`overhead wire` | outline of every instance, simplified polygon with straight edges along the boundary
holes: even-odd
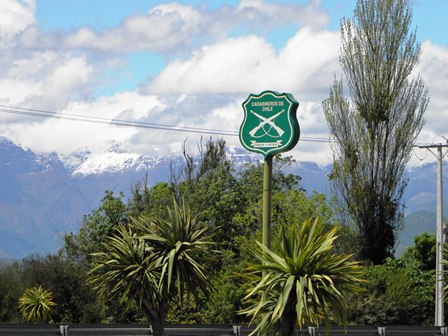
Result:
[[[100,117],[88,116],[77,114],[56,112],[47,110],[35,109],[4,105],[0,105],[0,113],[6,113],[20,115],[25,115],[34,117],[51,118],[94,123],[122,126],[141,128],[155,129],[204,134],[228,136],[239,136],[239,133],[235,131],[230,131],[195,127],[171,125],[119,119],[111,119]],[[334,140],[320,137],[300,137],[301,141],[328,143],[332,142]]]
[[[35,117],[60,119],[84,122],[87,122],[120,126],[153,129],[202,134],[229,136],[239,136],[239,132],[232,131],[194,127],[144,122],[120,119],[112,119],[101,117],[81,115],[79,114],[55,112],[47,110],[27,108],[15,106],[3,105],[0,104],[0,113],[6,113],[20,115],[25,115]],[[336,140],[330,138],[316,137],[307,137],[301,136],[300,141],[319,143],[334,143]],[[418,157],[415,151],[413,151],[415,156],[420,160],[424,160]],[[416,144],[412,147],[418,147],[424,144]]]
[[[419,157],[419,156],[416,151],[415,148],[419,147],[418,145],[414,145],[413,147],[412,145],[412,150],[414,155],[420,162],[426,159],[428,151],[425,151],[425,153],[423,157]]]
[[[218,130],[172,125],[152,123],[119,119],[111,119],[100,117],[87,116],[83,115],[67,113],[61,113],[44,110],[26,108],[0,105],[0,112],[21,115],[26,115],[36,117],[44,117],[77,121],[88,122],[121,126],[135,127],[177,131],[198,133],[207,134],[234,135],[233,132]]]

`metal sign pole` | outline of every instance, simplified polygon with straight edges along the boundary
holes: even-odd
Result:
[[[263,210],[262,227],[263,233],[262,242],[265,247],[270,248],[271,242],[271,218],[272,214],[271,205],[273,158],[274,155],[290,150],[297,144],[300,136],[300,130],[296,114],[299,104],[290,93],[280,93],[273,91],[264,91],[259,94],[250,94],[248,98],[243,102],[244,117],[239,134],[241,143],[243,147],[252,152],[263,154],[264,158],[263,201]]]
[[[263,243],[266,247],[270,248],[271,238],[270,240],[271,232],[271,218],[272,214],[271,207],[272,182],[272,168],[273,156],[271,155],[266,157],[264,161],[264,169],[263,192]]]

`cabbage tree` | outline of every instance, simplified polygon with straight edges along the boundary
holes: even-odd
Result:
[[[164,325],[170,301],[175,298],[182,300],[186,292],[195,292],[199,289],[206,293],[212,289],[206,274],[203,264],[212,244],[210,238],[210,229],[199,224],[196,217],[192,216],[189,210],[174,201],[174,207],[168,210],[168,216],[165,220],[143,216],[132,219],[131,225],[122,227],[103,244],[103,251],[93,254],[93,265],[90,274],[90,280],[94,285],[94,289],[102,298],[111,298],[116,297],[125,302],[129,303],[136,302],[147,319],[152,326],[154,335],[163,335]]]
[[[24,319],[28,322],[36,323],[40,323],[49,322],[54,311],[55,304],[52,292],[44,289],[40,286],[37,287],[27,288],[23,293],[19,299],[19,308],[22,315]]]
[[[301,328],[309,324],[318,326],[324,320],[327,327],[332,317],[346,324],[346,315],[345,294],[350,293],[357,293],[363,290],[361,286],[363,273],[360,265],[351,259],[350,255],[334,254],[336,236],[336,227],[326,232],[320,220],[308,220],[280,230],[280,242],[277,249],[272,250],[257,242],[258,248],[253,250],[253,255],[257,261],[247,267],[248,274],[244,275],[251,280],[252,285],[245,299],[250,306],[242,312],[252,318],[251,323],[257,324],[253,334],[266,335],[272,333],[276,335],[294,335],[295,326]]]

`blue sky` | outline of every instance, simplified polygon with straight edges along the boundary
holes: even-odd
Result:
[[[39,20],[41,29],[45,30],[58,29],[70,29],[86,25],[97,29],[116,26],[122,21],[123,17],[146,12],[149,8],[151,1],[137,0],[126,1],[120,0],[97,0],[93,1],[87,0],[68,1],[52,0],[39,0],[37,4],[36,14]],[[448,10],[448,0],[412,0],[414,12],[413,21],[418,27],[419,39],[431,39],[435,42],[447,45],[448,41],[448,35],[443,28],[443,21]],[[340,18],[352,16],[356,0],[325,0],[321,2],[321,7],[328,11],[330,15],[330,21],[328,28],[334,30],[339,29]],[[239,1],[235,0],[231,1],[219,0],[212,1],[196,0],[184,0],[177,3],[211,9],[215,9],[221,6],[238,6]],[[293,2],[307,4],[307,0],[295,1],[270,1],[278,3],[289,3]],[[157,1],[157,3],[169,3],[173,1]]]
[[[144,1],[140,0],[1,0],[0,5],[0,22],[2,54],[0,58],[0,105],[12,106],[108,118],[125,118],[138,121],[237,131],[241,120],[241,102],[251,93],[267,89],[291,92],[301,104],[298,113],[303,137],[329,137],[320,102],[327,97],[333,76],[342,74],[338,64],[339,42],[338,34],[341,17],[352,17],[356,0],[213,0]],[[0,114],[0,133],[39,152],[55,152],[67,154],[82,149],[100,153],[111,139],[119,141],[131,152],[165,155],[180,149],[186,138],[194,145],[199,135],[82,124],[59,120],[48,120]],[[431,101],[426,114],[427,123],[419,138],[419,142],[430,142],[439,134],[447,136],[445,126],[439,119],[448,116],[448,105],[445,101],[445,88],[448,83],[448,26],[444,17],[448,11],[448,0],[413,0],[413,22],[423,49],[421,60],[414,75],[420,74],[429,88]],[[296,158],[326,164],[332,159],[329,144],[301,142],[292,153]],[[238,138],[225,138],[229,144],[238,145]]]
[[[142,0],[129,1],[115,0],[97,0],[93,1],[87,0],[71,1],[49,0],[41,0],[37,2],[36,14],[40,24],[40,29],[48,31],[61,29],[66,30],[72,30],[84,26],[88,26],[95,30],[100,30],[106,28],[111,28],[120,24],[124,17],[146,13],[150,7],[150,2]],[[161,71],[166,63],[162,57],[150,52],[135,52],[128,56],[129,62],[120,70],[124,73],[133,73],[132,78],[127,76],[119,83],[99,89],[98,94],[106,94],[121,89],[129,90],[135,88],[145,77],[154,75]],[[334,30],[339,29],[340,18],[344,16],[351,16],[355,5],[355,0],[340,1],[336,0],[325,0],[321,6],[331,13],[328,28]],[[287,25],[278,27],[270,31],[265,37],[276,49],[280,50],[297,30],[297,25]],[[212,10],[224,6],[236,7],[240,4],[238,0],[228,1],[219,0],[211,1],[197,0],[193,1],[184,0],[175,2],[183,4]],[[278,3],[291,3],[291,1],[270,1]],[[158,4],[169,3],[173,1],[157,1]],[[292,2],[306,4],[306,0]],[[234,35],[241,33],[236,31]],[[111,73],[112,79],[115,74]]]
[[[146,13],[150,7],[151,2],[140,0],[125,1],[121,0],[97,0],[93,1],[87,0],[70,1],[50,0],[39,0],[36,4],[36,15],[38,19],[40,28],[44,31],[59,30],[72,30],[86,25],[97,31],[106,28],[111,28],[120,24],[124,17]],[[128,62],[119,71],[115,70],[104,74],[111,77],[112,84],[98,89],[97,94],[110,94],[117,90],[128,90],[136,88],[146,77],[155,75],[163,69],[169,59],[157,54],[149,52],[134,52],[128,55]],[[419,41],[430,39],[435,43],[448,46],[448,36],[443,26],[444,16],[448,11],[448,0],[413,0],[414,12],[413,23],[417,30]],[[327,28],[335,31],[339,29],[341,17],[351,18],[357,0],[325,0],[321,2],[321,7],[329,12],[329,22]],[[288,25],[271,30],[265,37],[277,50],[281,49],[297,30],[297,25]],[[177,2],[182,4],[211,10],[224,6],[238,7],[240,1],[220,0],[211,1],[197,0],[182,0]],[[294,1],[271,1],[271,3],[299,3],[306,4],[308,0],[298,0]],[[170,3],[173,1],[157,1],[157,4]],[[121,74],[127,74],[117,81]]]

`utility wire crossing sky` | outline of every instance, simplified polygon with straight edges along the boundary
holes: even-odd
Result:
[[[172,125],[166,125],[146,122],[142,122],[127,120],[111,119],[64,113],[64,114],[51,111],[48,111],[17,107],[0,105],[0,113],[5,113],[29,116],[47,118],[65,119],[68,120],[94,123],[107,124],[130,127],[142,128],[157,129],[190,133],[195,133],[203,135],[205,134],[225,136],[239,136],[239,132],[235,131],[217,130],[191,127],[187,127]],[[331,139],[307,137],[302,137],[301,141],[320,142],[332,142]]]
[[[37,152],[54,152],[66,154],[85,149],[97,154],[105,149],[109,140],[119,140],[130,153],[165,155],[180,151],[185,140],[195,149],[202,133],[223,138],[231,145],[239,145],[237,133],[243,118],[242,102],[251,94],[267,90],[291,93],[300,104],[297,113],[301,131],[301,139],[295,149],[289,152],[297,160],[328,164],[332,159],[328,131],[321,104],[328,96],[333,79],[343,76],[338,59],[340,50],[339,27],[341,18],[352,18],[356,0],[260,0],[176,1],[66,0],[0,0],[0,43],[2,50],[0,58],[0,134]],[[448,103],[445,98],[448,85],[448,26],[444,16],[448,9],[448,0],[411,0],[413,7],[413,25],[417,30],[417,39],[422,45],[422,55],[414,75],[419,74],[429,89],[430,102],[426,114],[426,123],[417,141],[421,144],[429,144],[440,135],[447,135]]]

